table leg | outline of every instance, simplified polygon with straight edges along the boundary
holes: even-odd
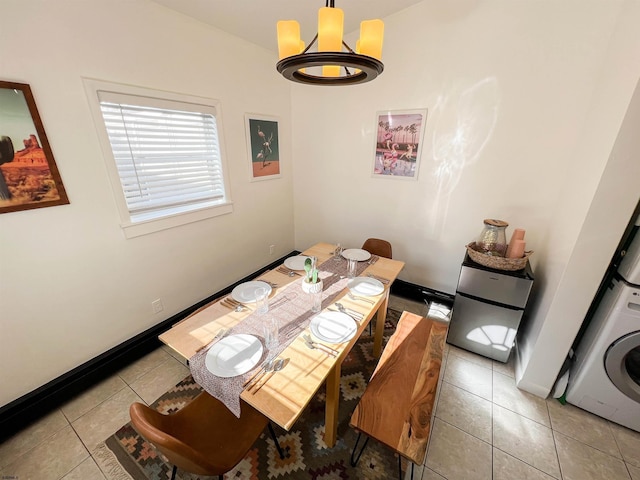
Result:
[[[382,350],[382,344],[384,329],[384,323],[385,325],[389,296],[389,291],[390,290],[386,289],[385,298],[381,303],[376,313],[376,323],[375,327],[374,340],[373,353],[374,357],[380,357]]]
[[[337,362],[329,374],[325,382],[326,386],[325,428],[324,440],[328,447],[332,448],[335,446],[337,439],[338,413],[340,393],[341,364]]]

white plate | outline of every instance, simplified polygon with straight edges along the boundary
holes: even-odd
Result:
[[[370,259],[371,255],[368,251],[361,249],[347,249],[342,252],[342,256],[347,259],[354,259],[358,261],[365,261]]]
[[[249,281],[236,286],[231,293],[232,298],[237,301],[243,303],[248,303],[255,302],[255,293],[256,289],[261,287],[267,289],[267,295],[271,294],[272,290],[271,286],[267,283],[262,281]]]
[[[318,340],[330,343],[341,343],[350,340],[355,334],[357,330],[357,325],[354,319],[345,313],[332,311],[324,311],[313,318],[310,323],[310,331]]]
[[[291,270],[301,271],[306,269],[304,267],[306,259],[310,257],[302,255],[297,255],[299,256],[289,257],[284,261],[284,265]]]
[[[365,296],[373,296],[378,295],[384,291],[384,285],[378,280],[374,278],[368,277],[356,277],[348,282],[347,286],[353,294]]]
[[[215,375],[222,377],[231,377],[241,375],[252,369],[259,361],[262,356],[263,350],[263,346],[259,339],[252,335],[240,334],[225,337],[210,348],[205,359],[205,365],[208,370]]]

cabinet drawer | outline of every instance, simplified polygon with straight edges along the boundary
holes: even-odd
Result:
[[[526,304],[527,300],[532,284],[531,280],[485,270],[464,266],[461,270],[457,291],[472,296],[507,305],[523,308]]]

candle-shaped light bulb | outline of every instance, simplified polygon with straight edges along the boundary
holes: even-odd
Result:
[[[360,53],[381,60],[382,56],[382,49],[384,33],[384,23],[378,19],[361,21],[360,34]]]
[[[294,20],[277,21],[277,33],[279,57],[280,60],[300,53],[300,26],[298,22]]]
[[[342,52],[343,25],[344,15],[342,9],[331,7],[323,7],[319,9],[318,18],[318,52]],[[322,68],[322,76],[336,77],[340,75],[340,66],[336,65],[324,65]]]

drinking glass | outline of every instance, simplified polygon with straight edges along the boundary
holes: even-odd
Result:
[[[322,309],[322,301],[323,281],[319,280],[317,283],[309,285],[309,294],[311,297],[312,304],[311,309],[312,312],[320,312]]]
[[[351,279],[356,277],[357,267],[357,260],[353,259],[348,259],[348,273],[347,277]]]
[[[256,307],[256,312],[259,314],[264,314],[269,311],[268,298],[268,292],[266,288],[262,287],[259,287],[255,289],[254,295]]]
[[[278,342],[279,328],[277,319],[272,315],[269,314],[264,316],[263,323],[263,331],[264,335],[265,345],[269,352],[269,357],[271,358],[275,349],[278,347]]]

